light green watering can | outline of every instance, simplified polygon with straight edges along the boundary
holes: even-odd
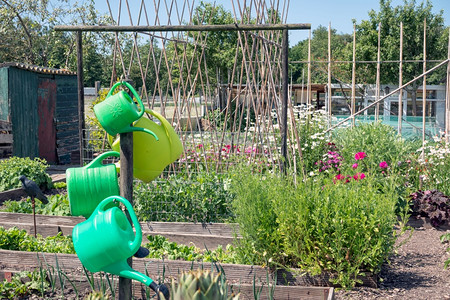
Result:
[[[147,108],[145,111],[159,120],[161,124],[158,124],[151,120],[144,117],[135,122],[134,126],[141,127],[152,131],[159,137],[159,141],[156,141],[148,135],[142,132],[137,132],[133,133],[133,173],[135,177],[145,182],[149,182],[159,176],[166,166],[178,159],[183,151],[183,147],[180,139],[174,129],[164,117],[158,113]],[[120,137],[113,142],[113,137],[109,136],[111,148],[116,151],[120,151]],[[120,170],[118,162],[115,166]]]
[[[68,195],[71,215],[76,216],[83,216],[88,218],[102,200],[109,196],[119,195],[119,187],[116,166],[113,164],[102,164],[102,161],[108,157],[114,156],[120,158],[120,152],[110,151],[101,154],[95,159],[87,165],[83,167],[73,168],[68,168],[66,171],[66,178]]]
[[[147,129],[138,127],[134,127],[129,125],[143,116],[144,112],[144,106],[139,96],[133,87],[128,82],[120,81],[113,85],[113,86],[108,93],[104,101],[95,105],[93,109],[95,114],[101,125],[107,133],[114,136],[115,134],[136,131],[142,131],[147,133],[153,135],[156,140],[159,138],[151,131]],[[120,85],[126,86],[132,93],[137,100],[139,105],[139,109],[127,92],[120,91],[112,96],[113,91]]]
[[[73,230],[72,237],[76,254],[85,268],[92,272],[102,271],[141,282],[156,291],[167,292],[167,288],[158,285],[149,277],[132,269],[127,263],[127,259],[132,256],[140,247],[142,240],[142,231],[132,206],[129,201],[122,197],[118,196],[112,196],[102,200],[90,217],[85,221],[76,225]],[[135,234],[124,212],[119,208],[114,206],[110,208],[106,208],[114,202],[119,202],[123,203],[128,211],[136,232]]]

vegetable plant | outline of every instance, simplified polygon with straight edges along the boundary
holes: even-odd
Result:
[[[31,159],[28,157],[23,158],[17,157],[13,157],[4,160],[0,160],[0,192],[3,191],[16,188],[20,188],[21,184],[19,180],[19,175],[24,175],[31,180],[35,181],[38,186],[45,189],[52,187],[52,180],[50,176],[46,173],[46,170],[49,166],[45,159],[37,158]]]

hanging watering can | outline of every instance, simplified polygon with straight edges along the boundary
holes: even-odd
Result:
[[[173,128],[163,116],[156,112],[146,109],[145,112],[157,118],[161,124],[158,124],[147,118],[142,118],[135,122],[134,126],[142,127],[150,130],[156,134],[159,138],[158,142],[143,132],[137,132],[133,133],[133,173],[135,177],[145,182],[149,182],[159,176],[166,166],[175,161],[181,155],[183,148],[181,141]],[[113,150],[119,151],[120,147],[120,137],[112,143],[112,136],[108,136]]]
[[[116,168],[115,164],[109,164],[103,165],[102,162],[105,158],[112,156],[116,157],[120,157],[120,153],[111,150],[100,155],[86,166],[77,168],[68,168],[66,171],[66,178],[68,195],[71,215],[76,216],[83,216],[88,218],[102,200],[110,196],[119,195],[119,187]]]
[[[142,231],[132,206],[129,201],[122,197],[118,196],[112,196],[102,200],[90,217],[85,221],[76,225],[73,230],[72,237],[75,250],[78,257],[85,268],[91,272],[95,272],[102,271],[141,282],[156,291],[169,292],[165,288],[159,286],[149,277],[132,269],[127,263],[127,259],[135,254],[142,242]],[[136,232],[135,234],[132,227],[125,214],[120,208],[116,207],[106,208],[115,202],[119,202],[123,203],[128,211]]]
[[[147,129],[138,127],[134,127],[130,125],[135,121],[141,118],[144,113],[144,106],[139,96],[133,87],[128,82],[120,81],[113,85],[113,86],[108,93],[104,101],[95,105],[93,109],[95,114],[101,125],[107,133],[114,136],[119,133],[138,131],[143,131],[154,136],[157,141],[158,137],[151,131]],[[124,91],[120,91],[112,96],[113,91],[120,85],[125,85],[132,93],[137,100],[139,105],[139,109],[137,106],[129,95]]]

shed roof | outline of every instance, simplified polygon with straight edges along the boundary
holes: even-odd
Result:
[[[76,75],[76,72],[73,72],[66,69],[60,69],[44,67],[39,66],[35,65],[31,65],[23,63],[11,62],[6,62],[8,63],[4,63],[0,64],[0,68],[7,67],[14,67],[38,73],[47,74],[51,74],[51,75],[55,74],[60,75]]]

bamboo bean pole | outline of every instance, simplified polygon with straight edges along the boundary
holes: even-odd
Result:
[[[356,89],[355,85],[356,81],[356,26],[354,23],[353,28],[353,51],[352,72],[352,83],[351,110],[351,115],[354,115],[356,110],[356,103],[355,99],[356,93]],[[355,118],[352,118],[352,127],[356,126],[355,125]]]
[[[328,96],[327,100],[328,112],[328,127],[331,127],[332,109],[331,105],[332,101],[331,102],[332,98],[331,79],[331,23],[330,21],[328,28],[328,89]]]
[[[449,58],[443,61],[437,65],[426,71],[426,72],[404,84],[398,88],[393,91],[390,92],[386,95],[382,97],[378,100],[374,102],[366,107],[358,111],[355,115],[358,115],[365,111],[369,109],[378,103],[398,92],[402,89],[409,85],[417,80],[421,79],[424,76],[431,73],[432,72],[441,67],[445,64],[449,64],[448,69],[448,74],[450,74],[450,52],[449,54]],[[352,115],[334,125],[330,128],[324,131],[324,133],[330,132],[332,130],[338,127],[344,123],[348,121],[354,117],[354,115]],[[450,80],[448,78],[448,84],[449,82],[447,89],[449,89],[450,84]],[[450,109],[450,99],[448,99],[449,104],[448,105]],[[450,76],[447,77],[450,78]]]
[[[422,108],[422,119],[423,117],[422,124],[422,156],[424,155],[425,137],[426,132],[425,128],[426,124],[425,118],[426,120],[426,76],[424,76],[423,79],[423,87]],[[424,61],[423,66],[423,72],[426,72],[426,23],[426,19],[424,19],[423,43],[423,57]]]
[[[399,74],[399,86],[402,86],[403,82],[402,77],[403,60],[402,62],[403,56],[403,22],[401,22],[400,25],[400,53]],[[398,134],[401,135],[402,133],[402,126],[403,106],[403,96],[402,89],[399,90],[398,103]]]
[[[83,62],[82,39],[82,32],[78,30],[76,34],[77,38],[77,82],[78,104],[78,118],[79,142],[80,166],[83,166],[83,158],[84,154],[83,147],[84,149],[83,135],[83,131],[85,127],[84,112],[84,83]]]
[[[376,100],[379,100],[380,96],[380,76],[381,62],[380,64],[381,56],[381,21],[378,25],[378,38],[377,55],[377,59],[376,88]],[[379,118],[380,108],[380,103],[377,103],[375,111],[375,119],[377,122]]]
[[[448,62],[447,69],[447,73],[446,102],[446,111],[445,116],[446,114],[445,129],[445,140],[447,144],[449,143],[450,139],[450,30],[449,30],[448,51],[448,56],[447,60]]]
[[[309,30],[308,47],[308,60],[307,79],[307,100],[308,110],[310,109],[311,101],[311,30]]]
[[[281,128],[281,153],[284,159],[282,166],[282,172],[287,175],[287,167],[286,165],[288,160],[287,153],[287,119],[288,95],[288,55],[289,51],[288,34],[288,30],[283,30],[282,49],[282,92],[281,99],[282,103]]]

